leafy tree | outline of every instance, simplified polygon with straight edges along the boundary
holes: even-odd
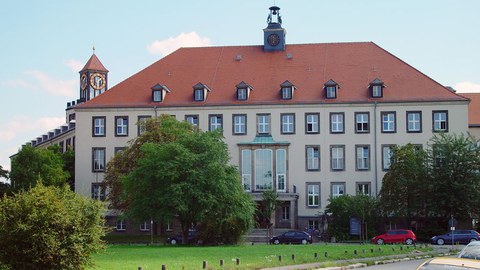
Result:
[[[5,194],[9,193],[10,189],[10,184],[5,182],[0,181],[0,196],[4,196],[2,195]],[[8,179],[8,171],[3,169],[3,168],[0,164],[0,178],[3,178]]]
[[[448,220],[452,215],[458,218],[470,219],[480,217],[480,142],[471,136],[448,134],[441,134],[433,137],[430,141],[430,146],[427,157],[429,166],[430,182],[431,190],[428,194],[430,201],[428,206],[431,210],[431,215]]]
[[[8,171],[3,169],[3,168],[0,164],[0,177],[2,177],[8,179]]]
[[[64,163],[60,153],[51,149],[35,148],[29,145],[25,145],[12,159],[12,168],[10,174],[11,185],[14,190],[25,190],[35,186],[40,179],[44,185],[62,186],[67,180],[69,176],[68,172],[64,171]]]
[[[385,175],[382,181],[382,187],[380,191],[380,205],[384,213],[388,216],[394,216],[407,217],[409,221],[414,217],[425,216],[426,202],[426,196],[429,186],[425,157],[425,152],[411,144],[408,144],[403,146],[394,148],[391,165],[388,172]]]
[[[4,196],[0,201],[0,265],[5,265],[13,269],[82,269],[92,264],[90,254],[100,250],[104,247],[99,237],[104,236],[103,217],[104,207],[100,202],[85,198],[70,191],[66,184],[62,187],[46,186],[39,182],[36,186],[26,191],[22,191],[10,197]]]
[[[358,195],[354,196],[348,195],[343,195],[338,197],[329,199],[329,203],[326,207],[325,213],[331,216],[328,229],[330,236],[335,236],[337,240],[345,240],[349,238],[349,232],[350,218],[355,217],[360,219],[362,224],[371,224],[368,227],[368,234],[372,234],[374,229],[372,225],[376,223],[376,219],[378,215],[377,210],[378,203],[376,199],[370,196],[364,195]]]
[[[179,122],[169,116],[149,121],[153,126],[145,132],[145,137],[141,136],[131,145],[139,148],[125,150],[117,166],[134,156],[139,157],[130,172],[115,170],[111,180],[115,177],[121,180],[121,185],[116,184],[120,198],[118,206],[125,207],[127,216],[139,221],[152,219],[168,222],[177,217],[182,227],[183,241],[186,242],[189,228],[203,222],[206,222],[198,228],[206,230],[199,235],[211,235],[212,230],[216,228],[217,232],[216,242],[232,242],[249,229],[252,223],[253,209],[251,198],[242,191],[238,172],[236,168],[228,164],[229,158],[227,146],[223,141],[220,132],[202,132],[185,122]],[[155,142],[144,142],[149,138]]]

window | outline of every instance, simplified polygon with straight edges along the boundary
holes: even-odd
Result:
[[[92,171],[95,172],[103,172],[105,168],[105,148],[92,148]]]
[[[320,158],[320,147],[318,146],[306,146],[306,167],[307,171],[316,171],[320,170],[319,160]]]
[[[251,191],[251,185],[252,165],[252,154],[250,149],[243,149],[241,153],[242,153],[241,162],[242,184],[244,191]]]
[[[367,112],[356,112],[355,115],[355,132],[358,133],[369,133],[369,113]]]
[[[382,169],[385,171],[389,170],[392,162],[393,156],[393,151],[394,145],[382,145]]]
[[[281,134],[294,134],[295,132],[295,114],[281,114]]]
[[[273,188],[273,156],[272,158],[273,153],[273,149],[257,149],[254,151],[255,165],[255,190],[268,190]]]
[[[223,127],[223,121],[222,115],[209,115],[209,131],[213,131],[217,129],[222,129]]]
[[[433,132],[448,132],[448,111],[433,111]]]
[[[407,132],[412,133],[418,133],[422,132],[422,116],[421,111],[412,111],[408,112],[407,110]]]
[[[194,100],[197,101],[204,101],[204,91],[206,90],[202,89],[195,89],[194,92]]]
[[[247,126],[247,115],[245,114],[235,114],[232,116],[233,120],[232,128],[233,130],[233,135],[245,135],[247,132],[246,128]]]
[[[115,117],[115,121],[116,125],[115,130],[115,136],[128,136],[128,117],[126,116],[117,116],[119,117]]]
[[[125,150],[126,147],[115,147],[114,150],[115,155],[116,154],[124,150]]]
[[[122,218],[121,220],[117,220],[116,225],[116,231],[126,231],[126,225],[124,220]]]
[[[439,167],[443,166],[446,164],[445,155],[445,150],[443,145],[438,144],[434,144],[432,147],[433,153],[434,162],[434,166]]]
[[[319,220],[308,220],[308,229],[312,231],[318,230],[319,228]]]
[[[292,99],[292,88],[290,87],[283,87],[281,90],[282,95],[282,99],[286,100],[288,99]]]
[[[194,126],[199,126],[199,116],[197,115],[186,115],[185,117],[185,121],[189,123]]]
[[[309,113],[305,114],[305,125],[306,133],[309,134],[314,134],[319,133],[319,113]]]
[[[369,170],[370,166],[370,160],[369,156],[370,156],[369,150],[369,146],[356,146],[356,169],[359,170]]]
[[[287,80],[288,81],[286,81],[280,85],[281,89],[281,98],[284,100],[288,100],[293,98],[293,92],[295,88],[294,85]]]
[[[257,133],[260,134],[270,134],[270,114],[258,114],[257,117]]]
[[[307,206],[310,207],[319,207],[320,205],[320,183],[307,183]]]
[[[345,170],[345,146],[341,145],[332,145],[330,149],[331,149],[331,170],[336,171],[341,171]]]
[[[237,89],[237,100],[247,100],[247,89],[245,88],[239,88],[241,89]]]
[[[385,133],[392,133],[396,132],[396,126],[395,117],[396,113],[394,112],[381,112],[382,126],[382,132]]]
[[[105,185],[101,183],[92,183],[91,198],[95,200],[105,201]]]
[[[152,93],[153,102],[162,102],[163,100],[163,90],[153,90]]]
[[[330,113],[330,132],[333,133],[344,133],[344,113]]]
[[[368,182],[357,182],[356,185],[356,194],[359,195],[371,195],[370,192],[370,183]]]
[[[140,231],[150,231],[151,225],[151,221],[144,221],[144,222],[140,224]]]
[[[286,192],[286,150],[284,149],[277,149],[276,152],[276,188],[277,192]]]
[[[289,220],[290,218],[290,207],[288,206],[283,206],[282,209],[282,220]]]
[[[138,136],[142,135],[146,130],[146,124],[147,120],[151,118],[151,116],[138,116],[137,127],[137,132]]]
[[[379,79],[377,78],[370,83],[371,96],[374,98],[379,98],[383,97],[383,88],[385,87],[383,82]]]
[[[331,80],[327,81],[324,85],[324,88],[326,92],[326,98],[329,99],[334,99],[338,96],[337,95],[338,84],[334,81],[330,79]]]
[[[343,183],[331,183],[331,196],[332,198],[336,198],[345,194],[345,183],[341,182]]]
[[[94,117],[92,118],[93,126],[93,137],[104,137],[105,135],[105,129],[106,117]]]

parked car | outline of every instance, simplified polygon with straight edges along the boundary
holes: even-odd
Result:
[[[459,258],[470,259],[480,260],[480,241],[473,241],[468,244],[468,245],[464,247],[457,257]]]
[[[272,237],[270,240],[270,243],[275,244],[287,243],[290,244],[305,244],[312,243],[312,237],[309,233],[302,231],[289,231],[280,235]]]
[[[480,235],[477,231],[473,230],[453,230],[455,231],[450,231],[445,234],[435,236],[431,238],[431,243],[434,244],[440,245],[447,244],[452,244],[452,239],[454,243],[467,244],[473,241],[477,241],[480,240]]]
[[[166,243],[173,244],[171,245],[181,244],[183,239],[183,236],[180,234],[176,234],[178,235],[171,236],[167,238]],[[194,231],[189,231],[188,234],[188,238],[187,242],[190,244],[195,244],[197,243],[196,232]]]
[[[429,259],[416,268],[418,270],[465,270],[480,269],[480,261],[476,260],[460,258],[440,257]]]
[[[376,236],[372,238],[372,243],[382,245],[382,244],[391,243],[404,243],[408,245],[411,245],[415,243],[417,239],[416,240],[416,235],[410,230],[400,229],[396,229],[398,230],[390,230],[383,234]]]

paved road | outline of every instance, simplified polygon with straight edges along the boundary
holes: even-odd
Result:
[[[357,268],[359,269],[372,270],[414,270],[424,261],[428,259],[422,259],[420,260],[415,260],[405,261],[393,263],[382,265],[373,266],[361,268]]]

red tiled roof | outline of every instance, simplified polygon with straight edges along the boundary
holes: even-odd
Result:
[[[80,72],[80,73],[86,70],[99,71],[103,71],[108,72],[108,71],[103,65],[95,54],[92,54],[92,55]]]
[[[287,45],[285,51],[275,52],[264,52],[262,46],[242,46],[182,48],[147,67],[99,96],[80,105],[76,108],[109,107],[192,106],[259,104],[332,103],[368,102],[439,101],[448,100],[467,101],[466,98],[454,93],[372,42],[340,43]],[[172,91],[166,94],[164,102],[158,103],[152,102],[151,87],[159,83],[166,86]],[[193,86],[199,82],[208,86],[211,90],[205,102],[193,101]],[[368,85],[377,78],[384,82],[385,86],[382,98],[372,99],[369,94]],[[236,85],[243,81],[254,88],[247,101],[236,101]],[[289,80],[296,88],[293,100],[280,100],[280,84]],[[324,84],[331,79],[338,83],[339,87],[336,100],[325,100]]]
[[[468,109],[469,119],[468,121],[469,125],[475,125],[479,126],[480,124],[480,93],[459,93],[462,95],[470,99],[471,101],[469,104]]]

